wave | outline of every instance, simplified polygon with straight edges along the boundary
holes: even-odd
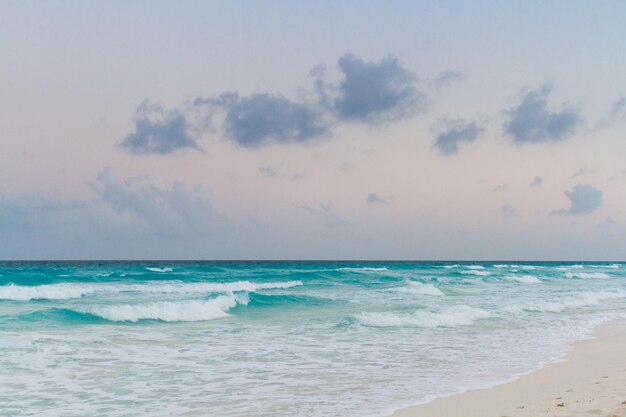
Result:
[[[531,275],[509,275],[504,277],[505,280],[512,281],[521,282],[519,283],[533,284],[542,283],[542,281],[535,276]]]
[[[358,272],[377,272],[388,271],[388,268],[384,267],[343,267],[337,269],[341,271]]]
[[[76,298],[96,294],[106,294],[128,292],[170,294],[196,294],[217,293],[238,292],[242,291],[251,292],[273,289],[285,289],[297,286],[303,285],[301,281],[294,281],[259,283],[247,281],[239,281],[227,283],[211,283],[207,282],[185,283],[178,281],[165,284],[159,281],[155,283],[135,284],[73,284],[65,283],[34,286],[20,286],[13,284],[0,287],[0,299],[18,301],[41,300],[62,300]]]
[[[603,301],[607,301],[613,299],[617,299],[626,298],[626,291],[619,290],[615,291],[587,292],[574,296],[565,297],[558,301],[539,303],[533,303],[520,306],[510,306],[504,310],[515,313],[523,311],[536,312],[545,312],[558,313],[568,309],[597,306]]]
[[[574,264],[572,265],[566,265],[560,266],[556,268],[558,270],[565,271],[573,269],[584,269],[585,267],[585,265],[579,264]]]
[[[537,269],[537,267],[533,265],[529,265],[509,264],[496,264],[492,267],[501,269],[506,268],[512,268],[526,270],[532,270]]]
[[[612,263],[614,264],[588,264],[587,266],[591,268],[596,268],[613,269],[617,269],[621,268],[622,265],[617,263]]]
[[[452,269],[460,267],[460,265],[456,264],[452,265],[444,265],[443,267],[446,269]]]
[[[480,265],[465,265],[464,267],[471,270],[480,270],[485,269],[485,267]]]
[[[425,284],[420,282],[412,281],[407,281],[408,286],[400,287],[396,288],[396,291],[411,294],[427,295],[436,296],[443,296],[445,295],[440,289],[435,286],[431,284]]]
[[[610,278],[610,275],[609,275],[605,273],[597,273],[599,272],[591,273],[576,273],[568,272],[564,275],[568,278],[592,279],[605,279]]]
[[[161,273],[172,272],[173,270],[173,268],[167,267],[163,268],[155,267],[145,267],[146,270],[153,272],[157,272]]]
[[[485,271],[481,270],[469,269],[471,270],[464,271],[460,271],[461,274],[468,275],[482,276],[486,276],[490,275],[490,272]]]
[[[158,320],[168,322],[193,321],[206,321],[229,316],[227,311],[239,304],[246,305],[249,301],[247,294],[232,294],[219,296],[215,298],[207,300],[169,301],[133,305],[129,304],[122,305],[102,306],[91,307],[83,310],[76,310],[77,312],[97,316],[110,321],[123,322],[136,322],[142,320]]]
[[[0,300],[24,301],[35,300],[62,300],[75,298],[79,298],[83,296],[92,294],[97,291],[96,286],[90,285],[79,285],[62,283],[60,284],[54,284],[35,286],[20,286],[13,284],[9,284],[4,286],[0,286]]]
[[[369,327],[422,327],[426,328],[445,327],[452,327],[470,325],[480,319],[491,317],[490,313],[482,309],[466,306],[456,306],[440,312],[424,311],[418,311],[408,314],[404,314],[389,312],[362,312],[355,316],[356,319],[361,325]]]

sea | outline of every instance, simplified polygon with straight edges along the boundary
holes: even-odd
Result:
[[[590,337],[594,327],[606,321],[626,318],[626,263],[445,262],[152,262],[0,262],[0,416],[342,416],[349,417],[386,416],[398,408],[469,390],[494,386],[564,358],[574,341]]]

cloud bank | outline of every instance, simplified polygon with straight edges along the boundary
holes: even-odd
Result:
[[[187,112],[180,110],[166,111],[157,105],[151,105],[145,102],[140,106],[135,117],[135,131],[125,137],[118,146],[132,154],[169,154],[185,148],[201,150],[197,140],[209,132],[215,119],[221,119],[220,130],[225,138],[244,148],[254,149],[273,144],[307,143],[331,136],[333,126],[342,123],[358,123],[372,126],[388,124],[427,111],[430,101],[427,94],[418,89],[416,75],[402,66],[396,58],[390,55],[378,61],[366,61],[352,54],[345,54],[337,60],[340,77],[337,81],[329,80],[319,67],[313,69],[311,73],[315,78],[315,88],[306,91],[297,99],[291,99],[277,93],[261,92],[242,97],[237,91],[225,92],[215,96],[195,98]],[[457,73],[445,74],[445,80],[457,77]]]

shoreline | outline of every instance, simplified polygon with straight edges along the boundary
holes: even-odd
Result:
[[[578,416],[601,417],[626,417],[626,319],[601,324],[592,331],[591,338],[574,342],[571,349],[561,361],[550,363],[535,371],[523,375],[512,381],[484,389],[472,390],[457,394],[439,398],[424,404],[399,409],[388,416],[393,417],[530,417],[542,415],[553,417]]]

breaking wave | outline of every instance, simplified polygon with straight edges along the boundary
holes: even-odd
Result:
[[[102,306],[91,307],[83,310],[76,310],[77,312],[89,314],[103,318],[110,321],[123,322],[136,322],[140,320],[158,320],[168,322],[193,321],[206,321],[229,316],[227,311],[239,304],[246,305],[249,301],[247,294],[233,294],[220,296],[207,300],[169,301],[133,305],[129,304],[122,305]]]
[[[155,267],[146,267],[145,269],[152,272],[157,272],[161,273],[172,272],[173,270],[173,268],[167,267],[163,268]]]
[[[245,291],[250,292],[273,289],[284,289],[302,285],[302,281],[295,281],[260,283],[256,283],[248,281],[240,281],[225,283],[212,283],[208,282],[186,283],[176,281],[171,283],[121,284],[73,284],[65,283],[34,286],[20,286],[12,284],[0,286],[0,299],[18,301],[41,300],[62,300],[76,298],[94,294],[132,292],[152,294],[156,293],[167,294],[191,294],[220,293]]]
[[[568,272],[564,275],[568,278],[590,279],[605,279],[610,278],[610,275],[603,273],[596,272],[594,273],[576,273]]]
[[[411,294],[425,295],[438,296],[443,296],[445,295],[440,289],[435,286],[431,284],[425,284],[420,282],[414,281],[408,281],[406,286],[396,288],[396,291]]]

